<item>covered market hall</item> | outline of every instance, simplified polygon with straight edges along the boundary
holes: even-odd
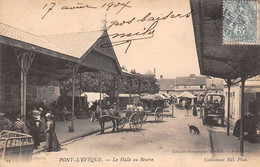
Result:
[[[113,47],[102,47],[102,45],[107,45],[111,43],[106,28],[100,31],[84,32],[38,36],[28,32],[23,31],[0,22],[0,79],[0,107],[1,111],[6,113],[6,116],[13,118],[18,114],[24,115],[25,122],[28,115],[28,108],[26,105],[36,99],[41,100],[46,92],[52,92],[46,96],[50,98],[55,98],[55,93],[59,93],[59,81],[65,77],[72,79],[72,87],[73,97],[74,97],[75,83],[75,78],[78,73],[91,72],[97,72],[102,71],[114,74],[116,79],[122,72]],[[74,131],[73,118],[74,120],[74,98],[72,99],[72,131]]]
[[[250,78],[260,74],[260,45],[240,45],[236,44],[230,45],[223,45],[223,2],[225,1],[219,0],[212,1],[202,0],[190,0],[191,7],[192,13],[192,18],[195,37],[196,45],[197,52],[199,61],[200,71],[202,75],[212,76],[214,77],[223,78],[226,82],[228,89],[228,103],[227,124],[227,135],[229,135],[229,123],[230,115],[229,111],[230,107],[230,89],[231,85],[241,81],[241,92],[240,129],[240,155],[243,155],[244,151],[244,125],[243,123],[245,110],[244,97],[245,99],[244,91],[245,81]]]

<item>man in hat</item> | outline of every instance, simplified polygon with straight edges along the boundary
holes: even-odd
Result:
[[[0,111],[0,132],[3,130],[10,130],[12,126],[12,122],[7,118],[5,117],[5,113],[4,113]]]
[[[14,130],[22,133],[26,133],[27,129],[25,123],[21,120],[22,116],[22,115],[19,114],[16,118],[16,122],[15,120],[13,127]]]

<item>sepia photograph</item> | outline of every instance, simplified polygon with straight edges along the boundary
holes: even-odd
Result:
[[[214,167],[236,167],[257,166],[260,162],[260,0],[254,0],[48,0],[0,0],[0,167],[87,167],[91,166],[136,167]]]

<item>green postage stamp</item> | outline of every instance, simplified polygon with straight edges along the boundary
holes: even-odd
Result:
[[[223,0],[223,44],[226,45],[234,45],[238,44],[251,45],[259,45],[260,43],[260,1],[254,0]]]

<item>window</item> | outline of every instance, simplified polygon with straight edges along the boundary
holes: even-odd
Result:
[[[200,85],[200,89],[204,88],[203,87],[203,85]]]
[[[54,94],[55,92],[55,87],[53,86],[49,86],[49,92],[50,94]]]

